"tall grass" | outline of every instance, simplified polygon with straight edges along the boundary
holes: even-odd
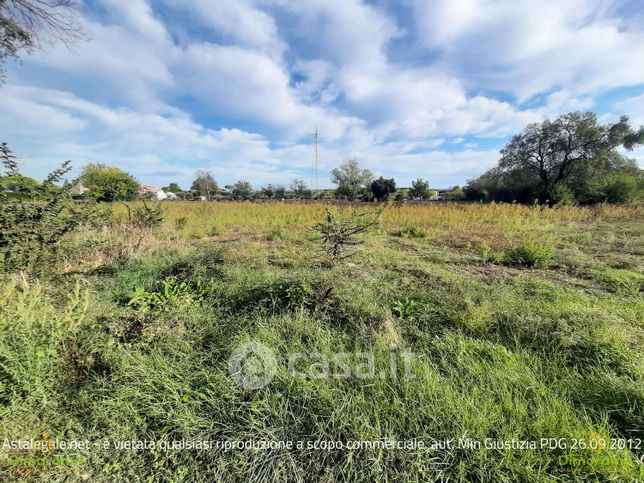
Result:
[[[429,443],[450,439],[538,440],[542,438],[642,438],[644,434],[644,338],[641,255],[642,210],[638,207],[616,207],[544,209],[511,205],[386,205],[380,230],[369,235],[349,262],[322,264],[318,241],[306,234],[324,216],[325,205],[278,203],[168,203],[162,229],[135,231],[118,224],[81,249],[91,237],[75,234],[65,255],[65,272],[39,281],[6,276],[0,296],[0,438],[27,438],[46,426],[65,439],[114,440],[288,440],[292,441],[421,440]],[[311,449],[211,451],[107,450],[100,445],[76,453],[84,461],[78,473],[29,472],[8,463],[6,450],[0,451],[0,480],[21,476],[58,481],[256,481],[273,480],[296,481],[635,481],[644,477],[641,450],[607,448],[600,453],[615,463],[571,467],[561,457],[591,458],[598,454],[588,449],[525,450],[436,448],[425,450],[315,450]],[[341,378],[293,377],[286,363],[290,354],[373,353],[377,368],[388,366],[393,346],[413,350],[412,377]],[[255,390],[240,388],[228,374],[228,357],[236,346],[253,340],[272,348],[279,363],[272,383]],[[504,249],[547,233],[548,264],[502,264]]]
[[[627,207],[610,205],[585,208],[564,206],[555,208],[509,204],[416,203],[392,204],[383,205],[382,225],[384,230],[391,230],[414,226],[445,230],[453,228],[465,229],[486,225],[493,225],[503,229],[525,229],[542,226],[543,224],[594,221],[627,221],[644,217],[644,207],[638,206]],[[166,212],[165,226],[171,231],[180,227],[180,233],[187,236],[207,236],[214,228],[228,232],[264,232],[276,226],[281,226],[297,230],[310,226],[321,219],[329,205],[314,203],[280,202],[187,202],[174,201],[161,203]],[[126,208],[115,203],[114,212],[116,218],[125,218]],[[374,210],[372,206],[363,204],[356,207],[358,211]],[[332,205],[331,210],[338,210],[338,206]]]

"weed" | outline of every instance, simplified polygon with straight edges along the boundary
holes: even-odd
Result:
[[[345,253],[348,248],[363,243],[363,240],[356,238],[356,235],[367,232],[373,227],[378,225],[382,211],[360,213],[353,211],[347,216],[343,209],[334,214],[331,210],[327,209],[324,222],[317,224],[314,228],[321,236],[321,240],[326,246],[330,255],[336,259],[347,257]]]
[[[551,243],[547,241],[538,241],[532,238],[527,238],[518,244],[505,251],[503,259],[506,264],[528,267],[541,268],[546,268],[552,258],[553,252],[553,247]]]
[[[429,233],[426,229],[416,226],[411,226],[413,227],[408,227],[398,232],[398,236],[405,238],[411,239],[420,238],[424,238],[428,237]]]

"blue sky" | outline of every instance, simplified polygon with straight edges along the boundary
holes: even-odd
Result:
[[[6,84],[0,88],[0,139],[9,143],[23,160],[24,172],[40,179],[63,160],[71,159],[77,171],[86,162],[105,162],[130,171],[143,183],[160,187],[174,181],[188,188],[197,168],[210,169],[222,186],[243,178],[258,186],[268,182],[287,184],[295,176],[311,180],[313,128],[320,130],[320,187],[330,186],[329,171],[344,160],[355,159],[378,175],[393,176],[403,187],[419,176],[428,179],[434,188],[461,184],[496,164],[500,147],[527,124],[574,110],[593,110],[606,122],[626,113],[634,124],[644,124],[644,4],[639,0],[176,0],[90,0],[81,5],[82,24],[92,40],[75,45],[71,51],[60,45],[50,45],[19,62],[8,63]],[[644,165],[644,149],[628,154]]]

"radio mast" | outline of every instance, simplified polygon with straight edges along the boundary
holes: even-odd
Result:
[[[315,127],[313,138],[314,142],[314,170],[315,174],[314,193],[319,196],[318,183],[318,154],[319,134],[317,126]]]

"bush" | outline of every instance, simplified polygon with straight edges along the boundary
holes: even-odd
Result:
[[[414,226],[405,228],[398,233],[398,236],[405,238],[426,238],[429,234],[427,230],[421,227]]]
[[[144,200],[142,206],[136,207],[132,209],[126,204],[128,211],[128,220],[131,225],[142,228],[152,228],[158,226],[163,222],[164,216],[164,210],[159,203],[149,207]]]
[[[26,187],[33,195],[31,199],[10,196],[0,191],[0,258],[3,270],[20,270],[32,268],[42,263],[44,258],[54,252],[62,238],[82,224],[98,224],[105,215],[87,206],[80,208],[73,207],[68,202],[70,185],[67,184],[61,188],[56,185],[71,168],[68,160],[58,169],[52,172],[41,185],[34,187],[30,184]],[[2,159],[8,176],[16,180],[24,178],[18,173],[16,164],[8,157]],[[19,186],[18,191],[25,192]],[[5,151],[9,148],[5,145]]]
[[[379,218],[383,210],[373,213],[368,212],[362,213],[358,213],[353,210],[348,217],[342,209],[335,215],[327,208],[325,221],[316,225],[314,229],[320,233],[322,241],[327,248],[330,255],[335,258],[343,258],[343,254],[348,247],[358,245],[364,241],[355,238],[355,235],[366,232],[371,228],[379,223]]]
[[[90,192],[93,198],[100,202],[125,201],[134,199],[136,197],[139,184],[133,176],[116,167],[108,166],[98,163],[91,163],[84,167],[79,179]]]
[[[528,267],[545,268],[549,263],[553,254],[553,246],[550,242],[538,241],[530,238],[523,241],[519,244],[505,251],[503,260],[508,264]]]

